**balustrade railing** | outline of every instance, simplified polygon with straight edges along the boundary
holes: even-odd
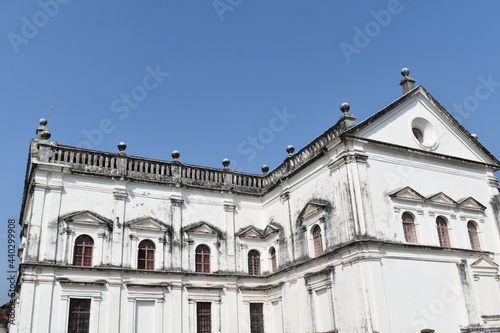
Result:
[[[332,142],[339,134],[338,126],[333,126],[306,146],[293,155],[289,156],[275,169],[267,174],[261,175],[238,172],[228,169],[221,169],[184,164],[178,161],[164,161],[131,156],[124,153],[109,153],[67,146],[59,145],[52,142],[38,142],[39,153],[38,159],[42,162],[67,165],[71,167],[73,171],[143,180],[214,189],[219,190],[231,190],[237,192],[249,194],[263,194],[277,184],[282,178],[287,177],[326,152],[328,144]]]

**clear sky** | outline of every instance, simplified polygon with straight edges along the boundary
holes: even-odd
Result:
[[[184,163],[221,167],[222,158],[231,158],[231,168],[259,174],[262,163],[273,169],[286,157],[285,147],[291,143],[298,150],[336,122],[340,116],[339,105],[346,100],[351,104],[351,112],[361,121],[401,96],[400,68],[409,67],[413,78],[422,85],[494,154],[500,156],[497,133],[500,116],[500,1],[402,1],[220,0],[79,1],[66,0],[15,1],[6,0],[0,3],[1,101],[4,148],[0,168],[2,188],[0,226],[0,302],[7,302],[7,220],[19,218],[29,140],[34,137],[39,118],[48,118],[53,140],[63,144],[116,152],[117,142],[126,141],[128,154],[170,160],[171,150],[178,149]]]

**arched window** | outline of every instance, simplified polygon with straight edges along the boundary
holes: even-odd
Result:
[[[252,275],[260,275],[260,254],[259,252],[255,250],[251,250],[248,254],[248,266],[249,274]]]
[[[443,217],[439,216],[436,220],[437,229],[440,246],[445,247],[450,247],[450,242],[448,228],[446,220]]]
[[[276,272],[277,270],[277,262],[276,251],[274,247],[271,247],[269,251],[269,255],[271,263],[271,268],[272,272]]]
[[[139,243],[138,258],[138,269],[151,270],[155,270],[155,244],[150,240],[144,240]]]
[[[468,233],[471,245],[471,248],[475,250],[481,250],[476,224],[472,221],[469,221],[467,225]]]
[[[313,238],[314,252],[315,256],[319,256],[323,254],[323,248],[322,239],[321,228],[317,225],[313,228],[312,232]]]
[[[413,215],[407,212],[406,212],[402,214],[402,221],[404,233],[405,238],[406,242],[413,243],[417,243],[417,238],[415,225]]]
[[[199,245],[196,249],[196,256],[195,260],[196,268],[196,272],[205,273],[210,273],[210,250],[208,246],[204,245]]]
[[[92,238],[87,235],[81,235],[75,240],[73,261],[73,265],[89,267],[92,266],[93,248],[94,243]]]

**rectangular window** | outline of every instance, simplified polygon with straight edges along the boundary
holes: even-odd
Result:
[[[264,333],[264,327],[263,308],[263,304],[261,303],[250,303],[250,315],[251,333]]]
[[[90,313],[91,299],[81,299],[71,298],[70,301],[69,318],[68,329],[68,333],[89,333]]]
[[[209,302],[197,302],[197,333],[211,333],[211,303]]]

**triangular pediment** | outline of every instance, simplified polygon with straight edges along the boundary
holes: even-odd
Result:
[[[305,206],[299,214],[298,217],[299,221],[302,221],[307,220],[313,218],[317,218],[324,214],[326,209],[326,204],[318,202],[313,201],[309,201]]]
[[[247,227],[236,233],[241,238],[263,238],[263,234],[260,230],[253,226],[248,226],[250,227]]]
[[[442,192],[439,192],[439,193],[429,196],[427,199],[429,202],[434,204],[448,206],[456,206],[459,204]]]
[[[63,216],[59,219],[69,224],[74,224],[94,226],[105,226],[111,230],[113,224],[112,220],[106,218],[96,213],[87,210],[83,211],[74,212]]]
[[[487,208],[478,201],[472,197],[469,197],[458,201],[459,206],[463,209],[477,211],[483,211]]]
[[[347,134],[381,143],[385,146],[393,145],[399,149],[407,147],[410,153],[414,151],[423,151],[453,157],[464,160],[472,161],[484,164],[499,165],[499,161],[470,133],[422,86],[418,86],[369,118],[348,130]],[[420,129],[422,135],[420,140],[414,132],[414,128]]]
[[[126,224],[129,228],[139,230],[164,231],[170,229],[170,226],[169,226],[165,223],[157,219],[150,217],[145,217],[143,218],[137,219],[127,222]]]
[[[493,261],[493,260],[486,256],[482,256],[470,265],[472,266],[470,267],[477,268],[498,268],[499,265]]]
[[[271,235],[276,234],[279,232],[279,228],[276,226],[270,224],[266,226],[266,227],[263,231],[253,226],[249,226],[240,230],[236,234],[241,238],[242,238],[265,239]]]
[[[221,235],[222,233],[219,229],[211,225],[206,222],[199,222],[192,225],[188,226],[184,228],[184,231],[190,234],[197,234],[206,235],[210,234],[217,235]]]
[[[425,201],[426,198],[416,191],[407,185],[406,187],[396,190],[390,193],[389,194],[390,197],[394,199],[404,200],[409,201]]]
[[[273,225],[269,225],[264,229],[263,236],[266,237],[270,235],[275,233],[279,233],[279,228]]]

